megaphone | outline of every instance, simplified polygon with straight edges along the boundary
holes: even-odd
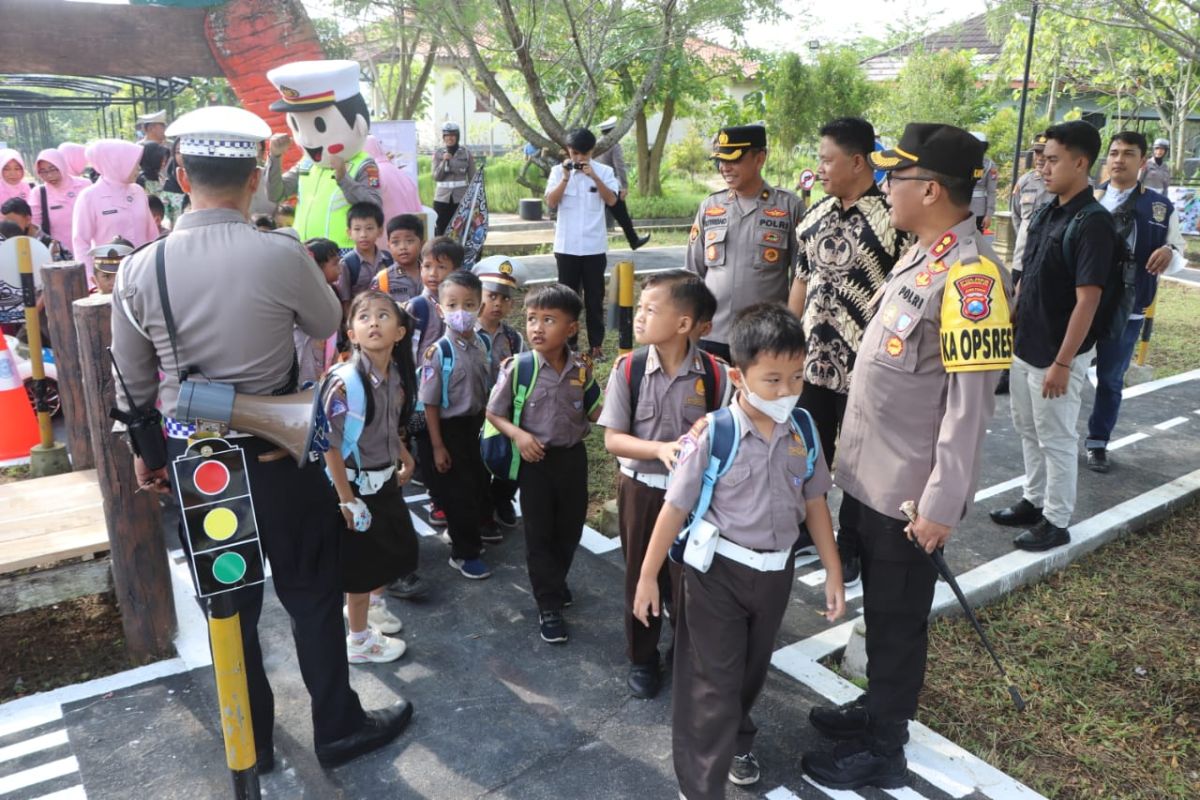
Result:
[[[231,384],[185,380],[181,385],[176,412],[176,419],[194,424],[199,428],[222,427],[261,437],[286,450],[296,461],[299,466],[304,466],[315,436],[319,398],[316,390],[311,389],[291,395],[275,396],[258,396],[237,393]]]

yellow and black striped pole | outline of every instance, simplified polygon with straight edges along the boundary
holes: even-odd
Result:
[[[1137,366],[1145,366],[1150,340],[1152,336],[1154,319],[1159,292],[1156,292],[1154,299],[1146,310],[1140,335],[1140,339],[1137,347],[1136,362]]]
[[[617,264],[616,270],[618,283],[618,350],[620,354],[630,353],[634,347],[633,330],[634,292],[634,265],[632,261],[622,261]]]
[[[235,609],[230,594],[220,594],[209,599],[209,629],[221,724],[228,766],[233,782],[235,800],[259,800],[261,796],[257,767],[257,755],[254,739],[239,613]]]

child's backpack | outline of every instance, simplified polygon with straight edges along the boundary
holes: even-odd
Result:
[[[702,361],[704,373],[701,379],[704,390],[706,412],[711,412],[721,408],[724,404],[728,386],[723,384],[723,373],[715,356],[701,350],[699,353]],[[648,357],[649,347],[642,347],[632,352],[624,361],[624,375],[629,388],[630,408],[630,431],[632,428],[640,394],[640,387],[644,378]]]
[[[331,376],[342,380],[346,393],[347,412],[342,435],[342,442],[340,450],[343,460],[353,454],[355,465],[361,465],[358,443],[366,424],[367,401],[365,385],[361,374],[353,360],[335,364],[326,375],[325,383]],[[323,394],[325,382],[320,389]]]
[[[739,422],[728,406],[706,414],[709,434],[709,450],[707,464],[703,475],[701,493],[683,529],[672,544],[669,554],[672,561],[682,564],[684,551],[691,531],[703,518],[710,506],[715,483],[727,473],[736,457],[738,447],[742,437]],[[814,471],[820,448],[813,421],[806,409],[796,408],[791,412],[790,423],[791,429],[802,437],[807,451],[805,480],[810,479]]]
[[[349,270],[350,278],[349,282],[351,289],[356,286],[363,266],[361,258],[355,249],[341,259]],[[386,268],[380,272],[381,281],[386,281],[385,272],[386,274]],[[385,287],[383,291],[387,291]]]
[[[483,460],[490,473],[495,477],[516,481],[521,465],[520,453],[511,440],[488,421],[484,426],[480,435],[480,447]],[[538,362],[534,351],[526,351],[513,356],[514,362],[512,388],[513,395],[511,420],[513,424],[519,427],[523,407],[538,376]]]
[[[453,344],[449,339],[444,336],[436,342],[438,363],[442,375],[441,386],[441,400],[440,407],[446,409],[449,405],[449,399],[448,392],[450,380],[456,361],[456,357]],[[490,362],[491,352],[491,338],[482,332],[478,332],[479,340],[484,344]],[[414,411],[422,411],[425,407],[419,398],[414,406]],[[418,369],[418,386],[420,381],[419,367]]]

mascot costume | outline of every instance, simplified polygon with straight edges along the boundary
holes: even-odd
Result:
[[[268,197],[276,203],[295,193],[297,201],[293,226],[304,241],[314,237],[323,237],[335,241],[344,252],[355,246],[348,235],[347,210],[354,203],[369,202],[383,208],[379,167],[364,149],[370,123],[369,111],[359,88],[360,66],[353,60],[294,62],[269,71],[267,77],[280,93],[281,99],[270,106],[271,111],[285,112],[287,125],[295,142],[303,148],[306,157],[286,173],[282,172],[281,157],[288,147],[287,137],[277,136],[272,138],[268,174]]]

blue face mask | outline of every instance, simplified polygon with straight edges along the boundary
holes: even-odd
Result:
[[[475,324],[477,319],[477,313],[461,309],[456,309],[445,314],[445,324],[453,331],[460,334],[473,330]]]

